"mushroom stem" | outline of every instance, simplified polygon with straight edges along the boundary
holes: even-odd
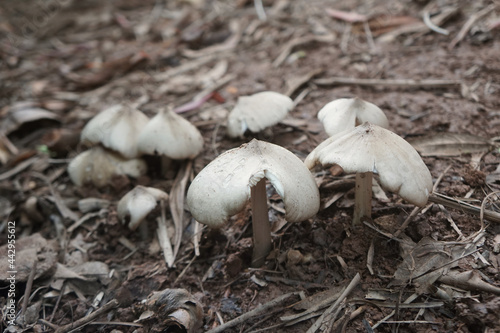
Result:
[[[371,210],[372,188],[372,184],[373,172],[366,172],[364,173],[357,173],[355,183],[355,201],[353,221],[353,226],[362,224],[362,218],[371,218]]]
[[[267,256],[271,249],[271,236],[270,223],[268,215],[266,185],[266,178],[262,178],[255,186],[251,187],[251,198],[253,238],[254,244],[251,267],[259,267],[263,265]]]

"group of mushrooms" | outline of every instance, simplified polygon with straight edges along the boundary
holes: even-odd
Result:
[[[318,212],[320,205],[320,194],[315,179],[310,170],[320,163],[324,167],[337,164],[346,173],[356,173],[353,224],[358,224],[364,219],[371,217],[371,206],[373,174],[378,175],[378,181],[382,188],[398,194],[407,201],[418,206],[424,206],[432,189],[432,178],[428,169],[415,149],[406,141],[387,129],[388,121],[382,110],[373,104],[357,98],[342,98],[326,104],[318,113],[318,117],[330,137],[315,148],[303,162],[289,150],[274,144],[254,139],[247,143],[221,154],[206,166],[193,180],[187,192],[187,206],[195,220],[214,228],[222,227],[230,217],[242,210],[250,199],[252,212],[253,246],[252,267],[261,267],[272,247],[271,231],[267,206],[266,178],[283,200],[286,212],[285,219],[290,222],[299,222],[312,217]],[[119,105],[102,112],[88,122],[82,132],[81,141],[95,146],[74,158],[68,167],[69,175],[75,184],[80,185],[87,183],[102,186],[108,182],[110,175],[124,174],[136,177],[146,172],[146,164],[139,156],[146,154],[175,159],[190,159],[199,154],[203,146],[203,140],[196,127],[179,115],[168,109],[161,110],[151,121],[141,112],[131,107]],[[293,107],[293,102],[288,96],[268,91],[240,97],[227,119],[227,132],[230,137],[242,137],[246,131],[258,132],[281,121]],[[168,199],[168,195],[159,189],[137,186],[120,200],[117,213],[124,222],[130,215],[129,227],[134,230],[155,206],[157,201]]]

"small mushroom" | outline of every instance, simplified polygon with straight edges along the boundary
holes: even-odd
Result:
[[[158,189],[151,187],[145,187],[139,185],[122,197],[117,206],[117,213],[122,223],[126,223],[126,218],[130,216],[130,220],[128,224],[129,229],[135,230],[149,213],[156,207],[158,201],[162,200],[167,201],[168,199],[168,194]]]
[[[365,123],[348,132],[341,133],[326,140],[311,152],[304,162],[309,169],[320,163],[324,166],[335,164],[341,166],[346,173],[356,173],[355,198],[355,208],[353,220],[353,224],[359,224],[362,218],[371,218],[372,179],[373,173],[378,174],[380,185],[385,189],[397,193],[404,199],[417,206],[425,206],[433,187],[431,174],[418,153],[408,142],[392,132],[376,125]]]
[[[252,265],[257,268],[262,265],[271,248],[270,226],[267,205],[266,185],[265,178],[269,180],[283,200],[286,213],[285,218],[292,223],[304,220],[316,214],[319,208],[319,191],[312,175],[299,158],[285,148],[269,143],[253,139],[252,141],[222,154],[210,163],[196,176],[188,190],[187,197],[188,206],[194,218],[198,221],[214,228],[222,227],[230,217],[242,210],[250,198],[252,207],[252,212],[254,247]]]
[[[233,138],[238,137],[243,137],[244,133],[248,130],[255,133],[259,132],[265,128],[276,124],[283,119],[293,107],[293,101],[287,96],[276,92],[266,91],[249,96],[245,96],[239,97],[235,106],[228,116],[227,129],[228,135]]]
[[[139,135],[137,145],[140,152],[144,154],[165,156],[172,159],[192,159],[200,153],[203,147],[203,139],[197,128],[181,116],[169,109],[162,109],[159,113],[148,122]]]
[[[137,140],[139,133],[150,119],[139,110],[123,105],[115,105],[103,111],[90,120],[83,129],[81,135],[81,142],[94,145],[98,144],[117,152],[129,159],[138,157],[137,144]]]
[[[83,186],[84,184],[91,183],[97,187],[102,187],[108,184],[112,177],[120,175],[127,175],[136,178],[146,173],[147,167],[144,161],[140,159],[135,159],[127,160],[122,157],[99,146],[97,146],[78,155],[69,163],[67,171],[72,181],[78,186]]]
[[[380,126],[384,128],[388,128],[388,121],[383,111],[377,106],[369,102],[367,102],[357,97],[349,99],[345,98],[337,99],[325,105],[318,113],[318,119],[322,122],[326,132],[330,137],[344,131],[353,129],[354,127],[366,122]]]

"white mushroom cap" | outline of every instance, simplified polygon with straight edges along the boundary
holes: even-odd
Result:
[[[157,201],[164,200],[168,200],[168,194],[156,188],[140,186],[136,186],[136,187],[123,196],[119,202],[117,208],[117,214],[124,224],[127,216],[130,216],[130,221],[128,225],[131,230],[135,230],[144,219],[157,205]]]
[[[343,131],[352,129],[356,126],[365,122],[367,122],[386,128],[389,126],[387,118],[382,110],[377,106],[369,102],[364,101],[361,99],[356,97],[351,99],[343,98],[335,100],[325,105],[318,113],[318,119],[322,122],[326,132],[330,137]]]
[[[127,175],[136,178],[146,173],[147,169],[146,163],[140,159],[135,159],[127,160],[116,154],[106,150],[101,147],[97,146],[86,151],[76,156],[68,165],[68,172],[71,179],[76,186],[81,186],[85,184],[90,183],[98,187],[102,187],[108,184],[113,176],[122,175]]]
[[[409,202],[418,206],[422,206],[426,204],[433,187],[431,174],[418,153],[408,142],[392,132],[373,124],[365,123],[352,130],[330,138],[315,148],[306,159],[305,163],[307,167],[312,168],[316,164],[329,165],[336,164],[342,167],[346,173],[357,173],[372,172],[379,175],[380,185],[384,188],[398,194]]]
[[[166,156],[173,159],[186,159],[193,158],[200,153],[203,147],[203,139],[198,129],[187,120],[173,111],[166,109],[162,109],[157,115],[150,120],[140,133],[138,140],[138,148],[141,153],[153,155],[157,154]]]
[[[264,177],[269,180],[283,200],[286,212],[285,218],[291,222],[302,221],[316,214],[319,209],[319,191],[312,175],[299,158],[285,148],[269,143],[253,139],[252,141],[222,154],[206,166],[193,181],[187,193],[187,203],[194,218],[198,221],[213,227],[221,227],[227,220],[231,216],[243,209],[250,197],[251,187]]]
[[[235,106],[228,116],[227,130],[230,137],[242,137],[247,129],[255,133],[260,131],[267,127],[274,125],[281,121],[293,107],[293,101],[287,96],[276,92],[266,91],[249,96],[245,96],[239,97]]]
[[[142,112],[128,106],[120,105],[115,105],[101,112],[89,121],[83,129],[81,135],[81,141],[85,143],[96,144],[101,144],[105,147],[117,152],[128,158],[134,158],[138,157],[137,146],[137,138],[139,133],[150,119]]]

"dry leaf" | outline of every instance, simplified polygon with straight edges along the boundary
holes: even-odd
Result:
[[[407,141],[423,156],[458,156],[463,154],[467,154],[483,152],[487,152],[494,146],[487,139],[473,135],[467,134],[444,133],[428,136],[410,140]]]
[[[179,332],[194,333],[198,331],[201,326],[203,319],[203,311],[201,306],[197,300],[186,289],[167,289],[160,292],[156,292],[146,301],[147,309],[141,317],[141,322],[147,332],[153,325],[158,332],[161,326],[165,332]]]
[[[4,259],[0,261],[0,281],[8,284],[12,271],[16,271],[15,276],[16,282],[26,282],[33,268],[34,261],[37,261],[35,279],[53,274],[55,272],[58,256],[58,248],[56,242],[47,240],[37,233],[28,237],[16,239],[15,248],[15,261],[12,268],[8,260],[9,257],[8,244],[0,247],[0,258]]]
[[[3,119],[0,127],[0,131],[7,135],[19,129],[24,124],[33,122],[38,121],[46,120],[60,122],[60,117],[56,114],[52,112],[38,107],[26,105],[27,106],[19,105],[14,106],[10,107],[7,116]]]
[[[459,259],[468,255],[476,251],[476,246],[469,246],[474,243],[464,243],[436,241],[428,237],[423,237],[418,244],[413,243],[409,238],[405,241],[400,243],[403,260],[398,267],[394,275],[394,279],[390,285],[399,285],[409,283],[413,283],[416,288],[416,292],[420,294],[427,292],[429,287],[442,276],[447,273],[450,268],[457,266]]]

